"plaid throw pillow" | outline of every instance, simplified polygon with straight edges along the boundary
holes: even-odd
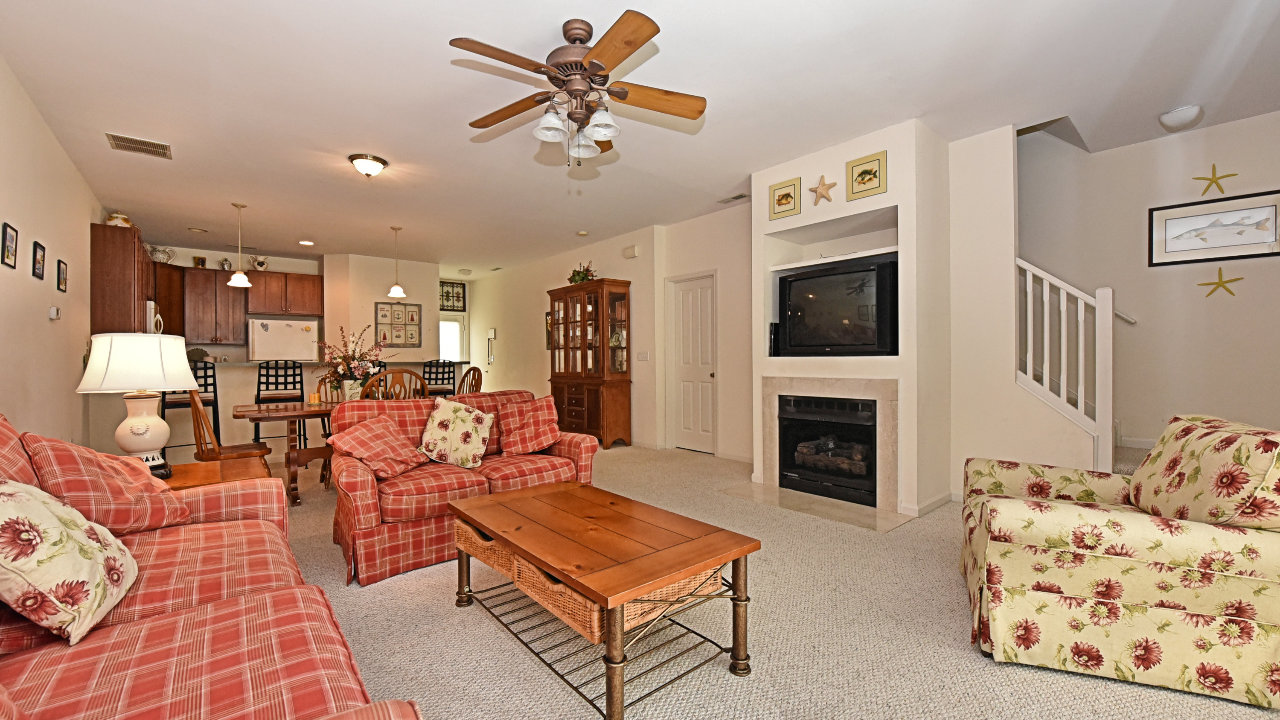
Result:
[[[498,413],[499,424],[503,438],[502,452],[504,456],[520,455],[537,452],[553,445],[559,438],[558,419],[552,397],[548,396],[531,401],[506,403],[500,406]]]
[[[88,519],[105,527],[114,533],[123,534],[184,523],[190,515],[189,510],[165,483],[153,477],[146,466],[139,459],[104,454],[78,445],[25,432],[21,440],[31,459],[42,489],[72,506]]]
[[[464,468],[474,468],[481,465],[490,433],[495,417],[463,404],[437,397],[435,407],[428,420],[422,438],[422,450],[431,459],[439,462],[452,464]]]
[[[75,644],[81,639],[122,599],[137,577],[138,567],[128,551],[106,528],[87,521],[80,513],[38,488],[14,481],[0,480],[0,600],[30,620]]]
[[[428,458],[415,447],[403,435],[395,421],[387,415],[380,415],[359,423],[329,438],[328,442],[335,450],[355,457],[368,466],[377,478],[384,479],[395,477],[426,462]]]

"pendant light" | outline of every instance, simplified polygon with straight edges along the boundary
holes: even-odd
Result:
[[[405,298],[406,294],[404,289],[400,284],[398,278],[398,232],[404,228],[398,226],[390,226],[394,234],[395,273],[395,281],[386,295],[390,298]]]
[[[549,105],[533,132],[534,137],[545,142],[562,142],[569,138],[569,133],[562,118],[554,105]]]
[[[601,149],[582,132],[577,132],[569,143],[568,151],[569,157],[580,159],[595,157],[601,153]]]
[[[605,104],[601,103],[591,117],[587,125],[582,132],[592,141],[605,141],[615,139],[620,133],[620,129]]]
[[[228,281],[227,285],[231,287],[242,288],[248,288],[253,286],[242,269],[242,243],[241,222],[242,210],[247,206],[242,203],[233,203],[232,204],[237,210],[237,270]]]

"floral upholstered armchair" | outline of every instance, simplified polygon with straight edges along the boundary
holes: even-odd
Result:
[[[965,464],[964,544],[961,564],[972,606],[972,640],[999,662],[1017,662],[1156,685],[1270,707],[1280,699],[1280,441],[1280,433],[1204,416],[1174,417],[1133,477],[1004,461],[972,459]]]

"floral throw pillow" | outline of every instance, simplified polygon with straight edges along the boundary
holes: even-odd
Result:
[[[137,577],[137,564],[126,548],[105,527],[88,521],[78,512],[37,487],[0,479],[0,599],[26,618],[75,644],[87,634],[125,595]]]
[[[395,477],[426,462],[428,458],[404,436],[395,421],[389,415],[380,415],[359,423],[329,438],[328,443],[338,451],[355,457],[367,465],[377,478],[384,479]]]
[[[499,425],[503,439],[502,451],[504,455],[519,455],[537,452],[553,445],[559,438],[558,418],[552,397],[548,396],[531,401],[505,403],[499,407],[498,416]]]
[[[474,468],[481,465],[495,417],[463,404],[437,397],[434,408],[427,422],[422,438],[422,450],[431,460],[456,465],[463,468]]]
[[[1262,527],[1280,517],[1280,505],[1265,495],[1275,488],[1280,488],[1280,433],[1206,416],[1173,417],[1158,442],[1134,474],[1131,486],[1133,504],[1153,515],[1223,525]]]

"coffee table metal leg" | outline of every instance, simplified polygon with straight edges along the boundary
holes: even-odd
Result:
[[[624,615],[624,605],[606,610],[605,654],[606,690],[606,699],[605,716],[606,720],[622,720],[624,713],[624,670],[626,662],[624,643],[625,624]]]
[[[458,589],[456,595],[457,598],[455,604],[458,607],[466,607],[472,605],[473,601],[470,585],[470,555],[464,551],[459,549],[457,553],[458,575]]]
[[[745,676],[750,674],[751,670],[749,662],[750,657],[747,651],[747,611],[749,600],[747,592],[747,558],[744,556],[732,561],[732,643],[731,660],[729,668],[731,673],[737,676]]]

